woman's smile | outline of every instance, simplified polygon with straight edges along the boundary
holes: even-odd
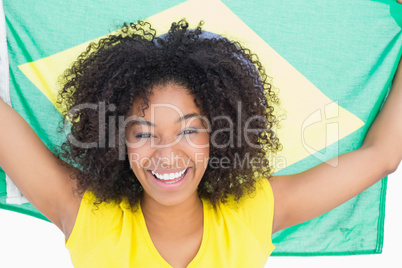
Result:
[[[186,182],[189,177],[191,172],[191,168],[185,168],[184,170],[180,172],[170,173],[155,173],[151,171],[147,170],[149,171],[147,173],[156,186],[166,191],[173,191],[181,189]]]
[[[165,171],[161,170],[151,171],[152,175],[157,179],[168,183],[171,183],[179,181],[180,179],[184,177],[186,170],[187,172],[187,167],[183,169],[178,171],[172,170],[167,170]]]

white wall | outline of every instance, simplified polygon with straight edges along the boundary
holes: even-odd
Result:
[[[9,268],[34,267],[49,268],[72,268],[68,252],[64,246],[64,236],[55,225],[32,217],[0,209],[0,267]],[[346,268],[353,267],[376,268],[380,267],[393,268],[398,268],[402,267],[402,248],[401,244],[402,236],[402,217],[398,214],[402,212],[402,164],[397,172],[389,176],[385,225],[385,238],[383,254],[377,255],[350,256],[344,257],[271,257],[266,266],[271,268],[280,267],[299,267],[320,268],[324,267],[329,268]]]

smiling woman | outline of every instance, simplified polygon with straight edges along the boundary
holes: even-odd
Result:
[[[80,169],[73,172],[79,194],[83,196],[76,221],[65,221],[67,242],[74,265],[79,266],[96,262],[86,251],[91,248],[91,253],[106,256],[104,252],[148,245],[148,250],[128,252],[135,255],[129,263],[121,263],[108,254],[109,267],[141,266],[154,267],[158,265],[180,267],[199,265],[210,267],[220,262],[222,267],[246,266],[250,264],[250,256],[254,255],[257,267],[263,265],[273,248],[270,237],[273,213],[272,191],[267,180],[271,174],[270,163],[266,160],[267,151],[276,152],[281,146],[273,131],[276,123],[272,105],[278,100],[266,78],[264,70],[256,56],[240,45],[220,36],[202,32],[200,24],[195,30],[190,30],[186,21],[171,24],[171,31],[159,38],[148,23],[141,22],[124,26],[122,31],[91,45],[65,74],[65,85],[59,96],[59,103],[65,108],[64,115],[71,126],[69,137],[62,147],[61,158]],[[91,246],[77,246],[78,238],[83,235],[83,230],[91,229],[91,223],[101,229],[84,235],[91,238],[83,243]],[[116,224],[130,227],[139,233],[134,234],[129,231],[114,235]],[[235,165],[237,159],[260,159],[257,164]],[[94,204],[101,211],[96,217],[86,215]],[[244,244],[249,245],[247,254],[237,254]],[[215,254],[222,248],[227,248],[217,260]],[[111,222],[111,218],[123,218],[122,223]],[[220,160],[212,165],[209,159]],[[229,240],[237,241],[228,245]]]
[[[196,255],[203,239],[203,207],[197,193],[197,189],[208,165],[209,149],[209,135],[200,119],[192,120],[200,115],[201,111],[195,104],[189,90],[170,83],[153,87],[152,94],[149,99],[150,107],[144,110],[144,115],[140,116],[144,104],[142,100],[135,100],[131,113],[136,118],[141,118],[146,121],[136,121],[146,124],[133,124],[132,127],[126,129],[127,147],[127,152],[133,172],[143,187],[143,195],[141,201],[141,207],[152,243],[165,261],[175,266],[186,266]],[[168,232],[173,236],[166,240]],[[185,225],[189,221],[193,224]],[[140,141],[145,141],[138,145]]]

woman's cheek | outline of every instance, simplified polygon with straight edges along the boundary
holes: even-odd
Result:
[[[140,144],[140,147],[138,143],[132,143],[127,145],[127,152],[129,160],[132,166],[135,164],[137,167],[141,167],[149,165],[148,163],[150,158],[150,154],[152,153],[152,149],[150,145],[150,142],[143,142],[143,144]]]
[[[209,137],[208,133],[199,133],[201,134],[196,134],[191,136],[190,138],[191,135],[181,141],[182,145],[183,151],[185,151],[187,155],[191,157],[193,162],[199,167],[201,166],[205,166],[205,169],[209,158]]]
[[[210,134],[201,132],[202,133],[198,133],[190,135],[185,136],[183,140],[187,147],[190,147],[194,149],[195,150],[201,150],[201,151],[209,148],[209,135]]]

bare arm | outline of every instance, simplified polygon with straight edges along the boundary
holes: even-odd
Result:
[[[335,168],[328,164],[324,163],[304,172],[298,174],[273,177],[270,181],[273,189],[275,200],[275,207],[273,232],[304,222],[323,214],[345,202],[396,170],[402,158],[402,59],[401,59],[390,93],[383,107],[366,136],[363,145],[357,150],[338,156],[338,164]],[[335,158],[329,161],[335,162]]]
[[[81,198],[73,194],[73,190],[75,186],[75,182],[69,178],[70,170],[65,166],[61,165],[59,160],[43,143],[36,134],[20,115],[3,101],[0,98],[0,166],[4,169],[22,193],[31,203],[35,207],[63,231],[67,238],[70,234],[76,218]]]

